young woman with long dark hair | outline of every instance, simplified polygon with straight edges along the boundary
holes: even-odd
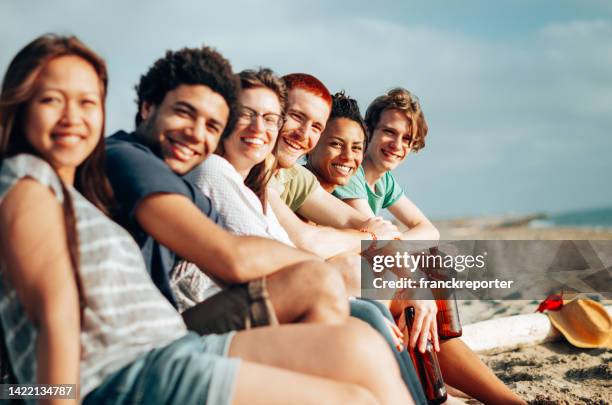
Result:
[[[321,397],[332,403],[391,403],[411,401],[391,357],[385,353],[384,343],[368,328],[352,322],[340,325],[294,325],[217,335],[200,336],[187,332],[181,317],[152,283],[137,245],[128,233],[106,216],[112,199],[102,172],[104,102],[106,91],[106,69],[103,61],[75,37],[41,36],[22,49],[11,63],[4,78],[0,100],[0,317],[11,368],[17,383],[77,384],[83,403],[247,403],[320,403]],[[383,372],[367,372],[370,364],[377,364]]]

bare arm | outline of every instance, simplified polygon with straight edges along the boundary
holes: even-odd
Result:
[[[406,196],[402,196],[392,205],[388,209],[398,220],[409,229],[402,234],[402,240],[438,240],[441,236],[435,227],[426,217],[416,205],[409,200]]]
[[[376,216],[370,211],[371,215],[365,214],[346,204],[319,187],[314,193],[307,198],[305,203],[297,211],[301,216],[317,224],[330,227],[325,229],[333,228],[330,237],[333,238],[338,238],[338,230],[344,230],[343,235],[357,235],[360,239],[370,239],[370,237],[365,238],[361,235],[347,230],[366,230],[375,234],[378,239],[392,239],[400,236],[397,227],[388,221]],[[345,245],[335,250],[332,256],[354,248]],[[301,228],[301,232],[296,234],[296,238],[304,237],[308,235],[307,231]],[[286,214],[292,217],[290,221],[299,220],[297,216]],[[289,222],[282,226],[286,228],[293,225]],[[307,246],[311,243],[308,239],[303,243]],[[278,195],[274,189],[269,192]],[[275,203],[282,202],[279,197]]]
[[[440,236],[438,231],[435,227],[426,217],[415,204],[410,201],[407,197],[403,196],[388,208],[393,216],[409,229],[403,232],[401,238],[404,240],[438,240]],[[365,199],[349,199],[343,201],[362,213],[371,217],[375,216],[368,203]]]
[[[368,204],[367,200],[363,199],[347,199],[342,201],[369,218],[376,216]]]
[[[0,206],[0,239],[2,256],[6,262],[8,275],[29,318],[38,329],[37,352],[37,382],[45,384],[79,384],[80,333],[78,293],[69,256],[62,208],[49,189],[45,186],[33,180],[26,179],[20,181],[7,195]]]
[[[388,303],[393,316],[399,316],[407,306],[415,306],[415,317],[409,343],[412,348],[418,346],[420,350],[424,352],[428,336],[432,341],[435,348],[439,351],[439,343],[435,318],[437,311],[435,300],[393,300]],[[418,208],[403,195],[398,201],[388,208],[390,212],[409,229],[402,234],[402,240],[422,240],[439,239],[439,234],[437,230]],[[366,199],[352,199],[343,201],[365,214],[374,215]],[[392,255],[397,251],[399,245],[391,244],[376,252],[383,255],[386,250]],[[402,271],[391,268],[389,270],[402,278]]]
[[[249,281],[273,273],[286,266],[303,261],[317,259],[316,256],[270,239],[245,236],[235,236],[219,227],[199,210],[187,197],[176,194],[165,194],[159,193],[148,196],[137,205],[135,216],[140,226],[157,241],[200,268],[204,268],[215,277],[228,283],[237,283]]]
[[[349,228],[354,229],[360,229],[370,217],[344,203],[340,200],[324,190],[322,187],[317,187],[313,193],[307,198],[297,212],[303,217],[308,219],[320,225],[341,229]]]
[[[326,259],[339,254],[347,252],[358,252],[360,248],[361,239],[370,239],[370,235],[354,230],[338,230],[328,227],[311,225],[304,222],[296,216],[294,212],[281,200],[277,192],[272,189],[268,189],[268,196],[269,202],[280,223],[287,232],[292,241],[300,248],[306,250]]]

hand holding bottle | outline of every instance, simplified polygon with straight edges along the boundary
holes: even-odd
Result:
[[[401,301],[394,301],[392,307],[397,307],[398,303],[402,310],[408,307],[414,307],[415,315],[410,334],[409,346],[412,348],[418,347],[419,352],[424,353],[427,345],[427,340],[430,339],[436,351],[440,350],[436,320],[437,306],[435,300],[403,300]],[[399,320],[404,323],[399,324],[400,330],[407,328],[402,316]],[[396,311],[392,310],[392,313]]]

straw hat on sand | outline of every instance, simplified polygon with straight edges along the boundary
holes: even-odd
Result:
[[[564,303],[558,311],[547,311],[550,320],[554,327],[558,329],[572,345],[582,348],[612,348],[612,319],[604,307],[598,302],[588,299],[576,299]]]

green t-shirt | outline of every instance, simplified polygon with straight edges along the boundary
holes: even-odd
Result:
[[[342,200],[353,199],[367,199],[369,205],[375,215],[378,215],[381,209],[387,208],[392,205],[403,195],[403,191],[401,187],[390,172],[386,172],[375,184],[375,190],[372,190],[366,181],[364,169],[361,165],[346,185],[338,187],[333,191],[333,195]]]
[[[281,196],[281,198],[290,208],[294,212],[298,210],[309,196],[315,191],[319,184],[317,178],[307,169],[298,165],[285,169],[280,169],[278,173],[271,178],[268,185],[278,192]]]

